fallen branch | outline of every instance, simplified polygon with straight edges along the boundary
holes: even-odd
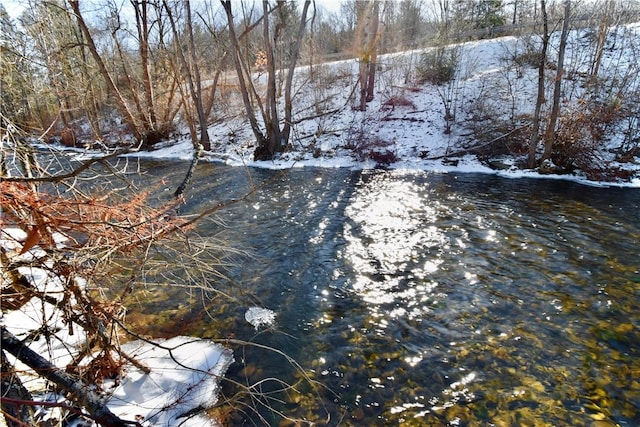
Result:
[[[464,155],[473,153],[478,150],[485,147],[490,145],[518,131],[527,127],[529,125],[523,125],[515,128],[505,134],[499,136],[481,145],[475,146],[461,150],[451,153],[446,153],[443,155],[425,158],[425,160],[437,160],[446,158],[451,157],[456,157]]]
[[[79,175],[96,163],[103,163],[111,159],[131,152],[131,150],[127,148],[128,149],[122,149],[101,157],[88,160],[70,172],[36,177],[14,176],[2,176],[2,180],[8,182],[31,183],[56,183]]]
[[[110,411],[107,406],[103,403],[99,395],[89,389],[91,388],[82,381],[75,378],[55,366],[21,342],[17,337],[8,331],[5,327],[1,327],[1,342],[2,348],[24,363],[41,376],[53,382],[63,390],[67,391],[76,401],[80,406],[85,408],[90,416],[94,420],[104,427],[123,427],[131,425],[140,426],[139,422],[122,420]]]

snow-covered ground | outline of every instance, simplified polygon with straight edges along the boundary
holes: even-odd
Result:
[[[179,336],[167,340],[133,341],[122,345],[122,351],[150,370],[146,373],[130,363],[125,365],[122,376],[116,380],[107,380],[103,385],[109,409],[117,416],[126,421],[138,422],[143,426],[171,426],[176,425],[198,427],[216,425],[212,419],[202,414],[201,410],[213,407],[217,401],[220,381],[234,359],[231,351],[211,341],[190,337]],[[37,333],[37,339],[30,339],[29,347],[63,370],[78,353],[85,343],[86,336],[77,325],[67,323],[62,317],[61,310],[38,298],[33,298],[20,309],[0,314],[0,323],[20,340],[30,337],[42,330],[44,320],[48,330],[56,333]],[[45,381],[39,377],[28,367],[18,362],[16,368],[24,384],[38,401],[64,403],[65,397],[56,392],[47,392]],[[47,268],[19,267],[20,273],[29,278],[36,288],[54,298],[61,293],[62,284],[48,273]],[[0,243],[9,253],[20,250],[27,236],[20,230],[3,227],[0,233]],[[62,420],[65,412],[58,408],[41,407],[37,416],[40,422]],[[26,262],[46,255],[36,247],[19,256]],[[87,427],[86,420],[78,419],[65,425]],[[58,236],[58,241],[63,243],[64,237]],[[0,426],[4,419],[0,415]]]
[[[358,62],[354,60],[303,66],[296,72],[296,81],[303,82],[296,89],[297,95],[294,102],[294,120],[299,121],[292,132],[291,149],[271,161],[253,161],[255,139],[243,114],[240,99],[225,104],[214,111],[215,120],[208,129],[213,148],[204,154],[203,160],[222,161],[226,164],[281,169],[295,167],[346,167],[359,169],[377,167],[377,162],[359,154],[371,148],[393,153],[397,161],[385,166],[396,169],[492,173],[514,178],[527,177],[543,177],[549,179],[569,179],[591,185],[640,187],[640,178],[608,183],[590,181],[579,169],[572,174],[546,175],[517,166],[523,159],[516,156],[504,156],[495,159],[501,166],[497,168],[463,151],[474,141],[468,129],[479,113],[505,119],[533,113],[537,88],[537,68],[514,64],[513,57],[526,48],[526,42],[513,36],[461,44],[454,47],[460,60],[455,82],[439,86],[416,83],[416,68],[424,50],[383,55],[379,56],[375,98],[363,112],[352,108],[358,101],[357,78]],[[612,48],[605,51],[600,75],[621,76],[638,66],[634,54],[640,30],[640,24],[611,29]],[[588,37],[584,31],[572,31],[565,61],[565,70],[575,75],[586,74],[589,65]],[[187,135],[158,145],[155,150],[134,154],[142,157],[191,159],[193,145]],[[568,110],[583,97],[587,96],[583,82],[579,79],[563,79],[563,109]],[[621,166],[615,162],[609,148],[619,145],[623,130],[612,128],[610,134],[606,135],[597,154],[601,161],[609,167]],[[449,104],[455,117],[446,133],[444,101]],[[548,71],[547,97],[550,101],[555,73],[552,69]],[[638,171],[640,167],[637,162],[622,165],[625,170]],[[557,35],[553,35],[550,52],[551,59],[557,48]],[[637,81],[629,89],[640,91]],[[259,83],[265,76],[255,76]]]

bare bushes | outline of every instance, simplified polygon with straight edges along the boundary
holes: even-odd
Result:
[[[524,49],[514,54],[511,59],[518,70],[526,67],[537,68],[544,62],[547,69],[554,69],[555,67],[540,50],[539,47],[535,46],[532,42],[526,40]]]
[[[455,46],[451,47],[441,47],[423,54],[416,70],[416,76],[418,83],[422,84],[427,83],[431,83],[436,87],[438,95],[444,107],[445,134],[450,134],[452,131],[452,125],[455,121],[456,117],[456,112],[461,80],[459,75],[460,69],[461,50],[460,46]]]
[[[396,162],[398,159],[394,149],[395,144],[392,142],[384,140],[378,137],[363,137],[357,139],[352,137],[353,141],[349,144],[346,147],[352,150],[358,161],[362,161],[371,160],[375,162],[379,165],[389,165]]]
[[[601,160],[601,154],[608,134],[613,132],[613,128],[624,116],[619,99],[604,103],[581,101],[572,109],[567,111],[560,117],[558,129],[556,133],[550,158],[560,172],[570,172],[577,168],[589,177],[601,180],[610,180],[620,178],[620,170],[607,168]]]
[[[309,75],[310,79],[315,82],[317,86],[328,87],[335,87],[342,86],[347,87],[351,85],[351,81],[353,77],[351,67],[348,63],[336,64],[338,65],[328,64],[320,64],[312,66]]]
[[[375,162],[379,165],[386,166],[392,164],[398,160],[395,150],[395,143],[384,140],[367,132],[364,126],[365,118],[358,129],[351,129],[348,133],[348,137],[344,146],[353,152],[356,160],[361,161],[371,160]]]
[[[453,49],[448,49],[442,47],[423,53],[416,68],[416,77],[419,84],[430,83],[436,85],[442,85],[454,79],[458,62],[458,58],[457,51]]]
[[[567,174],[579,170],[590,179],[608,181],[630,178],[630,174],[605,162],[605,151],[610,144],[606,143],[619,125],[630,119],[619,101],[599,102],[582,100],[572,107],[567,107],[559,119],[553,142],[553,147],[547,162],[543,162],[539,169],[540,173]],[[526,115],[515,117],[509,120],[504,119],[494,110],[482,102],[480,98],[473,104],[476,108],[467,125],[473,137],[474,144],[466,149],[484,160],[502,156],[522,158],[526,155],[528,142],[531,131],[531,117]],[[543,126],[549,126],[544,120]]]
[[[395,95],[390,97],[382,103],[381,110],[389,110],[393,111],[397,107],[408,107],[414,110],[417,108],[414,102],[410,100],[404,95],[400,94],[401,95]]]
[[[619,162],[633,162],[636,157],[640,157],[640,107],[636,104],[631,110],[627,112],[627,116],[623,130],[622,129],[623,139],[617,149],[616,157]]]
[[[482,126],[476,126],[473,140],[475,144],[468,148],[468,152],[474,153],[480,160],[485,161],[496,157],[505,156],[509,156],[518,159],[523,157],[527,151],[527,143],[531,128],[528,124],[522,125],[516,125],[510,121],[494,121],[490,125]]]

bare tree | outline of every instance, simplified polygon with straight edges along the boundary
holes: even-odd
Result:
[[[210,150],[211,146],[208,131],[208,124],[204,109],[202,85],[200,72],[194,39],[192,23],[192,14],[189,0],[185,0],[183,4],[186,22],[185,27],[187,51],[188,56],[184,54],[181,48],[183,44],[171,8],[166,0],[162,0],[168,15],[175,40],[176,49],[178,58],[183,70],[182,74],[187,81],[187,88],[197,114],[198,124],[200,128],[200,134],[199,139],[195,137],[195,130],[193,130],[193,119],[189,118],[188,120],[192,129],[193,155],[192,162],[183,182],[179,186],[175,193],[176,197],[182,195],[190,181],[199,157],[203,150]]]
[[[285,121],[281,126],[277,89],[276,59],[272,32],[269,16],[276,10],[285,6],[285,1],[279,1],[272,9],[267,0],[262,1],[263,10],[262,23],[262,44],[265,57],[265,66],[267,75],[265,99],[257,95],[257,90],[250,78],[251,73],[248,65],[244,62],[239,40],[236,31],[231,1],[221,0],[224,9],[227,17],[232,54],[245,110],[257,143],[254,155],[255,160],[269,160],[278,152],[284,151],[288,145],[291,131],[293,100],[292,91],[293,79],[304,33],[307,23],[307,16],[311,2],[306,0],[302,10],[296,37],[289,61],[285,86],[284,109]],[[265,130],[259,124],[253,102],[257,103]]]
[[[362,111],[366,111],[366,103],[372,101],[374,97],[375,76],[377,57],[377,47],[379,39],[379,2],[367,2],[365,6],[359,22],[360,34],[357,38],[357,42],[362,48],[358,50],[360,98],[358,108]]]
[[[545,0],[540,0],[543,27],[542,44],[538,61],[538,73],[537,94],[533,120],[531,133],[529,143],[528,158],[527,163],[530,168],[536,167],[536,153],[540,136],[540,125],[542,110],[542,106],[545,101],[545,73],[549,40],[548,20],[547,16]]]
[[[556,125],[558,120],[558,116],[560,112],[560,101],[562,85],[562,81],[564,77],[564,60],[569,30],[569,26],[571,9],[571,4],[570,0],[565,0],[563,23],[558,53],[558,57],[556,71],[556,75],[554,81],[553,102],[544,138],[544,151],[542,156],[542,160],[548,159],[551,155],[556,133]]]
[[[606,0],[603,8],[603,12],[600,21],[597,34],[596,43],[593,53],[592,61],[591,61],[589,73],[596,92],[598,91],[598,80],[605,44],[611,25],[615,8],[615,4],[613,0]]]
[[[28,63],[34,64],[31,70],[33,77],[26,76],[31,82],[32,88],[40,93],[32,100],[35,104],[31,119],[37,120],[40,129],[46,129],[59,119],[64,128],[68,128],[78,113],[84,91],[81,83],[82,77],[76,64],[80,62],[77,48],[78,44],[75,27],[69,17],[62,2],[54,1],[48,3],[33,3],[27,8],[22,16],[23,27],[29,43],[28,54],[24,59]]]
[[[422,12],[423,4],[422,0],[403,0],[399,5],[399,15],[396,25],[400,34],[402,35],[402,39],[399,45],[399,48],[409,48],[414,49],[418,47],[419,41],[425,35],[425,23],[423,20]]]
[[[308,12],[311,2],[307,0],[304,4],[295,40],[295,45],[290,60],[286,77],[284,106],[285,112],[284,123],[282,133],[282,140],[288,143],[290,136],[293,118],[292,119],[293,98],[292,91],[294,74],[298,58],[299,58],[305,31]]]
[[[133,7],[135,14],[136,27],[138,38],[138,48],[140,56],[140,66],[143,82],[144,94],[148,108],[149,120],[154,129],[158,127],[158,120],[155,105],[155,100],[151,73],[150,58],[150,40],[149,17],[148,2],[143,0],[129,0]]]
[[[252,131],[257,141],[259,147],[267,145],[268,143],[265,136],[262,131],[258,122],[256,116],[251,100],[250,88],[251,82],[248,78],[249,73],[245,71],[246,64],[242,62],[239,39],[236,33],[232,9],[232,4],[230,0],[220,0],[226,13],[229,30],[229,34],[231,45],[231,50],[243,102]]]

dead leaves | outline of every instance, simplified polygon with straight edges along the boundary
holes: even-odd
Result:
[[[147,193],[132,194],[128,200],[114,194],[99,197],[76,194],[65,197],[33,191],[31,187],[17,183],[0,181],[0,207],[5,216],[4,220],[11,225],[22,229],[26,235],[20,254],[24,254],[36,246],[46,250],[55,250],[54,234],[58,233],[70,237],[74,246],[67,249],[91,248],[116,252],[127,252],[146,245],[151,241],[159,237],[185,228],[186,222],[173,214],[177,201],[154,209],[149,206]]]
[[[28,233],[23,245],[22,249],[19,254],[21,255],[37,245],[40,241],[41,237],[38,226],[33,226]]]

